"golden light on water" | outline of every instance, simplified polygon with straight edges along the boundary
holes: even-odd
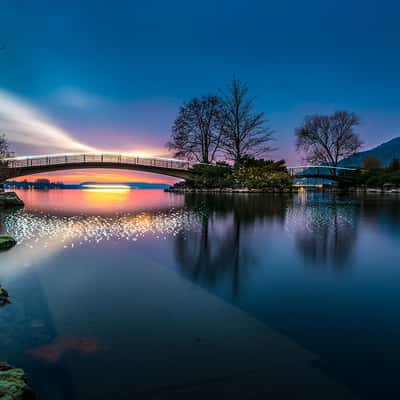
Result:
[[[124,193],[130,191],[131,189],[128,185],[118,184],[86,184],[88,185],[84,185],[84,189],[83,190],[87,192],[98,193]]]

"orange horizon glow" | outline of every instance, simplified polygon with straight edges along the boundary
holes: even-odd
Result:
[[[25,181],[33,182],[39,179],[47,178],[52,182],[62,182],[68,184],[78,184],[84,182],[109,183],[124,183],[131,182],[154,183],[175,184],[179,179],[171,177],[155,174],[143,172],[122,171],[118,171],[102,169],[94,169],[92,170],[85,170],[63,171],[51,173],[44,173],[19,177],[11,180],[20,182]]]

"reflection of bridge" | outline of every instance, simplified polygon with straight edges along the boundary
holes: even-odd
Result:
[[[127,155],[111,153],[105,153],[103,154],[64,154],[40,156],[33,156],[9,158],[5,160],[0,168],[0,180],[10,179],[22,176],[53,171],[74,169],[101,168],[133,170],[161,174],[179,178],[187,178],[190,174],[189,170],[191,166],[189,162],[175,159],[138,157]]]
[[[354,168],[339,167],[325,166],[301,166],[297,167],[288,167],[288,170],[291,176],[295,178],[314,178],[330,180],[338,181],[344,183],[351,183],[355,179],[357,175],[358,169]]]

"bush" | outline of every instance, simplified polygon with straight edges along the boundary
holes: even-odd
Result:
[[[244,157],[234,168],[225,163],[217,163],[217,165],[201,164],[195,165],[192,169],[193,177],[186,181],[186,186],[199,189],[204,188],[246,188],[253,189],[276,188],[285,188],[291,186],[292,180],[288,173],[284,161],[282,160],[276,162],[271,160],[259,160],[249,157]]]
[[[250,189],[281,188],[289,187],[292,183],[292,179],[289,175],[283,160],[277,162],[270,160],[257,160],[248,158],[239,163],[239,164],[235,169],[233,174],[236,182],[242,187],[246,187]]]
[[[228,187],[232,180],[232,167],[226,164],[222,163],[218,163],[217,165],[199,164],[195,165],[192,169],[193,174],[193,178],[188,179],[187,182],[188,186],[195,188],[223,188]]]

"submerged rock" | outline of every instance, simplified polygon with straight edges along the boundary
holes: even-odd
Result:
[[[16,244],[17,243],[15,239],[10,236],[6,235],[0,235],[0,251],[4,250],[8,250],[15,246]]]
[[[0,400],[33,400],[36,398],[33,391],[30,387],[27,382],[27,378],[25,373],[22,369],[16,368],[4,362],[0,362]]]
[[[11,303],[9,299],[9,295],[7,290],[0,286],[0,307]],[[1,397],[0,399],[1,400]]]
[[[23,201],[21,200],[15,192],[0,192],[0,208],[21,207],[25,206],[24,205]]]

